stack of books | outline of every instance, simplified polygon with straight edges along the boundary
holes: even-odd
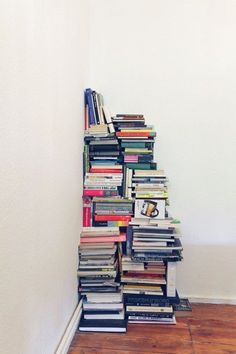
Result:
[[[80,331],[93,331],[126,332],[126,326],[123,299],[123,294],[120,284],[120,262],[122,251],[122,245],[126,240],[125,228],[119,228],[127,225],[133,215],[133,203],[122,198],[123,182],[123,166],[120,162],[120,145],[115,135],[110,113],[105,107],[102,95],[91,89],[85,89],[85,119],[84,150],[83,159],[84,167],[83,214],[83,229],[81,235],[79,249],[79,266],[78,270],[79,284],[79,292],[83,299],[83,316],[79,326]]]
[[[129,199],[121,198],[104,198],[95,197],[93,200],[94,225],[95,226],[115,226],[126,227],[131,219],[133,215],[133,201]]]
[[[83,202],[83,227],[79,249],[79,292],[83,299],[83,314],[79,329],[83,331],[93,331],[126,332],[126,321],[133,323],[176,324],[174,310],[180,301],[176,287],[176,263],[182,260],[182,245],[180,239],[179,222],[171,217],[168,212],[168,180],[163,170],[157,168],[157,164],[154,160],[154,146],[156,133],[153,127],[145,124],[145,117],[141,114],[118,114],[112,117],[108,110],[104,105],[103,96],[92,89],[85,89],[85,126],[83,162],[84,166],[83,173],[84,179]]]
[[[126,331],[126,323],[124,320],[124,314],[123,295],[120,287],[119,276],[119,252],[117,242],[120,242],[121,237],[119,227],[110,228],[96,227],[86,227],[82,229],[79,251],[79,265],[78,274],[80,281],[80,285],[79,290],[80,294],[83,298],[83,319],[80,324],[79,330],[102,331],[115,331],[122,332]]]
[[[154,141],[156,133],[153,127],[145,125],[145,119],[143,115],[139,114],[117,114],[112,120],[116,133],[116,135],[120,142],[122,159],[124,166],[131,169],[152,169],[156,168],[156,163],[153,162],[153,153]]]
[[[182,246],[179,239],[180,234],[175,220],[149,220],[137,219],[133,218],[128,227],[127,233],[126,256],[122,258],[122,272],[121,281],[123,285],[124,298],[127,318],[129,323],[138,323],[175,324],[176,322],[174,314],[173,305],[179,303],[179,297],[176,288],[175,278],[176,274],[176,262],[182,260]]]
[[[152,198],[160,200],[168,200],[167,179],[163,170],[135,170],[132,179],[132,192],[135,199],[150,199]]]
[[[129,239],[128,245],[131,245],[131,251],[127,250],[128,253],[131,253],[134,260],[139,260],[166,261],[180,261],[182,258],[182,245],[180,239],[181,235],[176,225],[170,221],[170,224],[162,224],[156,219],[155,224],[153,222],[146,225],[139,221],[134,219],[132,222],[134,225],[130,226],[131,230],[129,234],[130,241]]]

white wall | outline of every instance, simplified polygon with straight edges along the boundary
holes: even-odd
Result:
[[[1,0],[0,19],[0,139],[1,143],[0,192],[1,200],[0,245],[0,312],[0,352],[6,354],[52,354],[57,346],[77,304],[77,248],[81,216],[81,182],[82,164],[81,155],[83,124],[83,91],[87,60],[86,0],[21,0]]]
[[[189,296],[215,299],[236,300],[236,219],[235,215],[236,205],[235,133],[236,125],[236,46],[235,42],[236,28],[236,2],[232,0],[164,0],[90,0],[90,85],[103,93],[107,103],[114,112],[131,112],[144,113],[149,124],[155,124],[158,135],[158,144],[157,151],[159,167],[164,168],[170,179],[170,198],[173,214],[182,220],[183,239],[185,260],[179,267],[178,283],[180,294]]]

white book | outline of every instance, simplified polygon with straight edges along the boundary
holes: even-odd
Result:
[[[177,262],[167,262],[167,278],[166,295],[169,297],[175,297],[176,295],[176,270]]]
[[[171,306],[160,307],[152,306],[126,306],[126,311],[129,312],[149,312],[166,313],[173,313],[173,307]]]
[[[165,204],[166,206],[165,200],[159,199],[161,200],[143,199],[139,199],[135,200],[135,218],[148,219],[164,219],[165,217]]]

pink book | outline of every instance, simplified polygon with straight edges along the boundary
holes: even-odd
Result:
[[[118,236],[111,236],[103,237],[105,236],[97,237],[81,237],[80,239],[80,243],[95,243],[112,242],[125,242],[126,240],[126,235],[127,234],[123,233]]]

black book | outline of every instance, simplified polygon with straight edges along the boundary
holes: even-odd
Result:
[[[178,293],[176,291],[176,296],[174,297],[169,297],[161,295],[154,295],[134,294],[124,294],[124,301],[126,305],[131,306],[133,305],[138,306],[167,306],[180,303],[180,301]]]
[[[92,95],[94,108],[96,121],[97,124],[100,124],[100,121],[99,116],[97,103],[96,96],[96,94],[97,96],[96,91],[92,91]]]
[[[89,145],[89,150],[92,151],[118,151],[119,149],[119,145],[115,144],[114,145],[110,144],[108,145]]]
[[[122,333],[126,332],[127,328],[127,324],[125,320],[94,320],[82,319],[80,322],[79,326],[79,330],[81,331],[98,332],[117,332]]]
[[[84,314],[102,314],[100,313],[105,314],[118,314],[122,311],[118,310],[107,310],[102,309],[100,310],[84,310]]]

